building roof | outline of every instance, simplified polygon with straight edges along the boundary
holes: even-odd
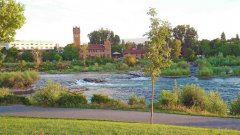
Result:
[[[125,51],[124,54],[145,54],[147,52],[143,50],[127,50],[129,51]]]
[[[89,44],[88,47],[89,50],[93,49],[98,50],[102,50],[103,49],[104,51],[105,48],[103,44]]]

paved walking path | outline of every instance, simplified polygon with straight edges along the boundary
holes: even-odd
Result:
[[[12,106],[0,106],[0,115],[21,116],[39,117],[56,118],[68,118],[85,119],[112,120],[117,121],[138,122],[149,122],[150,114],[149,112],[124,111],[114,110],[89,109],[69,108],[50,108],[38,107],[19,105],[14,105]],[[171,114],[159,113],[155,113],[154,116],[154,123],[168,124],[188,126],[192,126],[212,128],[233,129],[240,130],[240,119],[229,118],[209,117],[197,116],[183,115]]]

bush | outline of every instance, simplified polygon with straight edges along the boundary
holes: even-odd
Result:
[[[240,96],[239,94],[237,99],[232,101],[230,107],[230,113],[233,115],[240,115]]]
[[[188,85],[184,86],[181,92],[181,98],[180,96],[181,102],[184,106],[191,107],[198,107],[203,110],[204,108],[205,110],[205,103],[206,95],[204,91],[201,87],[197,86],[198,85],[190,84],[192,85]]]
[[[129,66],[135,66],[137,64],[137,60],[135,56],[131,55],[126,55],[125,58],[126,64]]]
[[[10,95],[13,95],[8,88],[0,88],[0,98]]]
[[[41,63],[40,68],[41,71],[45,71],[54,70],[56,69],[56,65],[53,63],[49,61],[48,61]]]
[[[222,115],[225,115],[227,112],[227,105],[220,96],[219,93],[215,92],[210,92],[209,94],[208,92],[206,103],[206,110],[211,113]]]
[[[167,68],[162,71],[162,75],[169,76],[179,76],[186,75],[190,75],[190,73],[191,73],[189,69],[183,69],[177,68],[175,69]]]
[[[79,107],[83,104],[87,104],[87,101],[86,96],[85,96],[81,93],[74,92],[70,93],[71,92],[64,94],[57,100],[59,101],[57,101],[59,106],[64,107]]]
[[[208,78],[213,76],[213,70],[211,68],[207,67],[202,67],[204,68],[199,68],[198,71],[198,76],[201,77],[207,77]]]
[[[168,106],[174,106],[178,104],[178,97],[177,93],[173,93],[172,91],[166,90],[162,90],[161,92],[158,100],[161,105]]]
[[[27,87],[31,85],[36,81],[39,79],[39,74],[37,72],[31,71],[26,71],[24,72],[4,72],[0,73],[0,87],[18,88],[23,88]]]
[[[67,89],[67,88],[61,86],[59,83],[47,82],[47,84],[43,87],[39,89],[39,90],[35,92],[32,98],[33,102],[33,104],[36,104],[46,106],[55,106],[57,105],[57,101],[59,101],[60,97],[68,92]]]
[[[110,102],[111,100],[108,96],[99,94],[94,94],[92,98],[91,97],[91,102],[97,104],[105,104]]]
[[[222,66],[224,67],[214,67],[212,68],[213,70],[214,75],[225,76],[230,73],[230,68],[226,66]]]
[[[240,76],[240,68],[236,68],[234,69],[232,74],[235,76]]]
[[[136,106],[145,107],[146,105],[145,98],[144,97],[132,96],[129,98],[128,104],[132,106]]]
[[[19,96],[17,96],[11,93],[9,89],[5,88],[0,88],[0,105],[4,105],[15,104],[29,104],[29,100],[27,98]]]
[[[116,67],[118,70],[128,70],[129,68],[129,66],[127,64],[123,63],[118,63]]]

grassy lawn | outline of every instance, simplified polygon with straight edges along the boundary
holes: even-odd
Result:
[[[59,135],[63,134],[74,135],[82,135],[80,134],[89,135],[129,135],[133,135],[137,134],[142,135],[153,135],[157,134],[166,135],[205,135],[209,134],[210,135],[239,135],[240,131],[229,130],[211,129],[200,128],[190,127],[174,126],[168,125],[152,124],[154,125],[139,123],[131,123],[117,122],[105,121],[89,120],[55,119],[32,118],[12,117],[0,117],[0,135],[15,135],[13,134],[21,135],[38,135],[42,130],[45,135]]]

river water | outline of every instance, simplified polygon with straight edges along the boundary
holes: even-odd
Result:
[[[86,95],[90,95],[94,92],[93,91],[101,93],[109,94],[111,96],[115,98],[124,99],[128,99],[131,95],[144,96],[148,102],[149,100],[150,102],[151,94],[151,78],[149,77],[134,77],[129,75],[123,74],[112,74],[112,75],[104,79],[107,81],[103,83],[91,83],[83,81],[82,79],[77,81],[76,84],[82,87],[89,89],[89,90],[85,92]],[[199,79],[195,77],[175,78],[163,78],[161,77],[156,81],[155,86],[155,98],[157,98],[158,97],[161,90],[164,89],[172,90],[172,89],[174,85],[174,80],[176,80],[179,87],[181,87],[187,84],[196,84],[202,87],[207,91],[218,91],[224,100],[228,102],[235,98],[236,98],[238,93],[240,94],[240,78],[234,78],[236,77],[228,78],[223,78],[203,79]]]

